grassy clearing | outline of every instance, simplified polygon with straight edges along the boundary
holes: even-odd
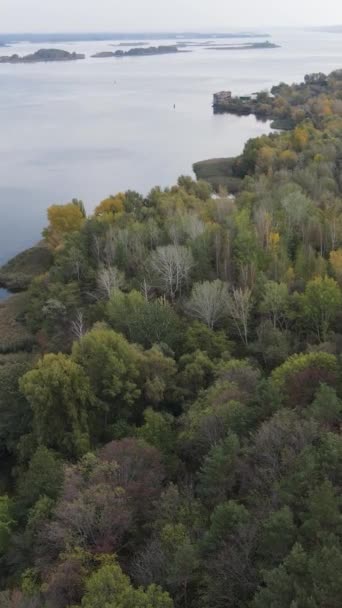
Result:
[[[33,278],[48,271],[53,261],[53,254],[46,243],[43,241],[35,246],[20,253],[0,268],[0,286],[8,289],[12,291],[21,291],[26,289],[29,285]]]
[[[235,194],[241,189],[242,183],[242,179],[232,176],[232,163],[234,159],[226,158],[219,158],[215,159],[211,159],[198,162],[193,165],[193,169],[197,179],[201,179],[205,180],[211,184],[216,191],[221,187],[226,188],[228,192]]]

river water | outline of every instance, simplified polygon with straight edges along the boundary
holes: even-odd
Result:
[[[242,118],[226,115],[212,115],[212,93],[224,89],[238,94],[251,93],[282,81],[297,82],[306,72],[331,70],[342,67],[342,34],[278,30],[272,33],[272,40],[282,48],[266,50],[212,51],[196,45],[191,52],[174,55],[117,59],[91,59],[89,55],[102,50],[113,50],[113,41],[66,43],[55,45],[22,43],[1,50],[1,54],[28,54],[42,46],[86,53],[86,60],[66,63],[23,65],[0,65],[0,262],[37,240],[45,221],[45,210],[50,204],[67,202],[73,197],[82,198],[90,212],[102,198],[121,190],[134,189],[146,194],[153,185],[172,185],[180,174],[191,174],[193,162],[207,158],[236,155],[241,152],[247,139],[269,131],[269,124],[258,122],[252,117]]]

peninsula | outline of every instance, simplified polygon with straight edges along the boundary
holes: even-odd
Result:
[[[74,52],[70,53],[66,51],[58,49],[40,49],[34,53],[24,56],[19,56],[18,54],[14,54],[10,56],[0,56],[0,63],[10,63],[14,64],[25,63],[50,62],[63,61],[68,61],[84,59],[86,55],[80,54]]]
[[[280,46],[274,43],[267,41],[262,42],[249,43],[237,44],[231,44],[216,46],[212,45],[207,47],[207,50],[223,51],[230,50],[239,50],[262,49],[271,49],[280,48]]]
[[[254,114],[259,120],[272,120],[271,128],[291,130],[300,122],[305,119],[312,120],[315,126],[318,120],[317,116],[313,110],[311,99],[316,98],[320,99],[323,104],[326,95],[331,93],[336,96],[336,91],[340,86],[342,78],[342,70],[336,70],[328,75],[320,72],[306,75],[302,83],[290,85],[282,83],[273,87],[270,92],[263,91],[247,96],[232,96],[231,91],[222,91],[214,94],[213,101],[214,113],[226,113],[235,114],[240,116]]]
[[[164,45],[156,47],[132,48],[127,51],[119,50],[111,52],[112,51],[105,51],[97,53],[91,56],[94,58],[104,58],[115,57],[117,58],[137,56],[147,56],[156,55],[171,54],[186,51],[180,51],[176,45],[162,46]]]

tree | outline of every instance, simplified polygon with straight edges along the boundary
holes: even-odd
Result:
[[[173,603],[168,594],[162,591],[160,587],[151,584],[145,591],[141,588],[135,589],[131,584],[128,577],[124,575],[120,567],[112,557],[108,557],[100,568],[90,576],[86,583],[86,589],[85,594],[82,600],[82,608],[173,608]]]
[[[265,572],[263,585],[259,590],[252,604],[252,608],[267,608],[271,606],[278,608],[287,608],[291,606],[298,606],[298,608],[319,608],[323,606],[329,608],[335,608],[340,604],[342,595],[342,587],[341,578],[335,574],[341,571],[342,565],[342,553],[337,546],[321,546],[307,554],[301,544],[296,543],[291,552],[279,567]]]
[[[161,456],[156,447],[149,445],[140,439],[130,438],[126,438],[119,441],[113,441],[108,444],[100,451],[99,456],[102,462],[116,463],[117,467],[117,484],[124,489],[132,511],[135,524],[145,525],[152,518],[155,511],[156,505],[161,493],[163,480],[165,476],[164,467],[161,460]]]
[[[103,325],[98,325],[73,345],[72,354],[73,364],[80,368],[90,384],[92,392],[96,399],[96,407],[93,411],[90,427],[92,437],[97,440],[113,437],[111,425],[122,419],[129,420],[133,406],[140,396],[142,383],[141,370],[143,355],[136,346],[127,342],[124,337]]]
[[[63,465],[60,459],[58,459],[55,453],[41,445],[36,451],[29,462],[28,469],[20,475],[17,488],[17,499],[19,507],[25,511],[33,506],[40,498],[45,497],[56,500],[62,486],[63,478]]]
[[[337,283],[334,279],[327,277],[318,277],[308,282],[301,300],[302,304],[303,312],[309,324],[309,326],[316,334],[319,341],[326,341],[328,333],[342,305],[342,295],[339,287]]]
[[[100,296],[109,299],[113,291],[119,290],[123,287],[125,279],[123,273],[119,271],[116,267],[111,266],[109,267],[104,267],[99,270],[96,278],[97,282],[97,286]]]
[[[342,411],[342,401],[338,397],[335,390],[331,387],[322,383],[316,393],[315,398],[309,410],[309,414],[311,415],[322,424],[330,428],[339,427]]]
[[[252,306],[252,291],[247,287],[245,288],[233,288],[228,299],[228,314],[233,321],[240,337],[247,347],[248,344],[248,326],[250,314]]]
[[[108,218],[115,217],[116,214],[123,212],[124,208],[125,194],[120,193],[115,196],[111,196],[104,200],[96,207],[95,212],[95,216],[99,217]]]
[[[333,273],[336,279],[340,286],[342,285],[342,250],[340,247],[339,249],[331,251],[330,253],[329,260]]]
[[[184,284],[186,284],[189,278],[190,272],[194,265],[194,261],[190,250],[183,246],[173,245],[159,246],[150,256],[149,263],[152,272],[156,277],[157,281],[164,293],[174,300],[177,295],[181,294]]]
[[[1,495],[0,498],[0,557],[4,555],[8,548],[10,540],[12,527],[15,523],[12,517],[11,512],[12,508],[12,504],[8,496]]]
[[[30,356],[22,353],[11,356],[6,354],[5,361],[0,366],[0,448],[2,453],[8,452],[12,453],[16,451],[20,437],[30,431],[32,420],[32,412],[29,404],[19,389],[19,379],[30,369]]]
[[[48,208],[48,213],[49,226],[43,233],[48,239],[53,246],[59,245],[66,234],[79,231],[82,225],[85,220],[83,212],[79,206],[71,202],[71,203],[64,205],[53,205]]]
[[[240,447],[238,437],[231,432],[224,440],[213,446],[204,461],[199,473],[199,485],[198,489],[200,496],[212,506],[213,506],[227,499],[235,481],[237,470],[237,459]]]
[[[169,414],[162,412],[156,412],[151,408],[147,408],[144,413],[144,425],[137,429],[137,436],[145,441],[150,445],[155,447],[162,453],[169,454],[173,452],[175,447],[176,433],[174,427],[174,418]]]
[[[88,413],[91,406],[92,398],[89,381],[82,368],[74,361],[62,354],[47,354],[39,361],[35,369],[26,373],[20,381],[20,387],[31,406],[33,413],[33,423],[34,431],[38,444],[57,450],[70,457],[78,456],[87,451],[89,444]]]
[[[174,351],[180,340],[180,322],[177,314],[165,298],[161,298],[154,300],[148,300],[139,292],[133,290],[128,295],[120,291],[114,291],[111,296],[106,308],[107,317],[112,327],[117,331],[122,333],[132,342],[138,343],[142,345],[146,348],[151,347],[155,344],[165,344]]]
[[[215,331],[211,330],[207,325],[198,321],[194,321],[188,328],[186,331],[183,344],[183,349],[185,353],[192,353],[199,350],[207,353],[210,359],[219,359],[230,353],[231,345],[224,331],[223,330]]]
[[[186,305],[186,309],[190,315],[204,322],[212,330],[224,316],[226,312],[227,308],[228,292],[227,285],[218,279],[212,282],[206,281],[202,283],[196,283],[193,287],[190,298]]]
[[[283,323],[288,301],[288,286],[284,283],[278,283],[274,281],[267,281],[264,286],[263,291],[263,297],[260,306],[260,311],[265,314],[269,315],[273,324],[274,328]]]
[[[168,398],[172,401],[172,392],[174,388],[177,369],[175,362],[172,358],[164,355],[160,347],[156,345],[149,350],[145,351],[142,364],[142,376],[144,381],[143,390],[146,401],[155,405],[167,402]]]

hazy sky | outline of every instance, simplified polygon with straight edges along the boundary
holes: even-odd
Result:
[[[299,25],[342,24],[342,0],[165,0],[0,0],[0,32],[75,31],[126,31],[204,29],[228,30],[235,27],[262,27],[276,25]]]

